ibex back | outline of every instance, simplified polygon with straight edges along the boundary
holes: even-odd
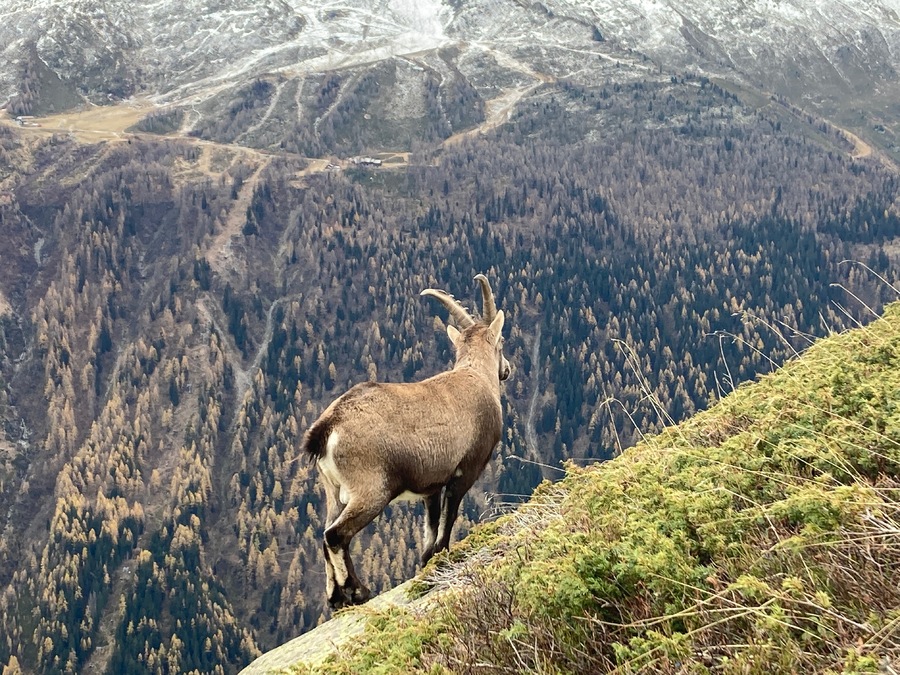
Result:
[[[434,554],[449,547],[451,532],[463,497],[482,472],[501,436],[502,422],[500,382],[509,376],[510,367],[502,352],[504,313],[497,310],[490,285],[485,275],[477,275],[483,298],[483,318],[477,322],[453,297],[442,291],[427,288],[420,294],[436,298],[448,309],[460,328],[448,325],[447,331],[457,355],[453,369],[416,383],[364,383],[355,386],[333,402],[303,436],[303,449],[315,458],[326,496],[326,516],[324,542],[327,599],[332,608],[365,602],[371,594],[358,578],[349,555],[350,541],[359,531],[377,517],[390,502],[400,499],[423,499],[426,505],[426,543],[422,558],[426,563]]]

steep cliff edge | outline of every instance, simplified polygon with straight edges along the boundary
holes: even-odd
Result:
[[[413,604],[423,608],[426,603],[425,598],[414,598],[410,593],[414,583],[410,581],[400,585],[374,598],[363,607],[342,612],[318,627],[260,656],[249,666],[241,671],[241,675],[264,675],[270,673],[288,672],[295,667],[305,667],[310,668],[322,666],[336,654],[348,648],[354,639],[359,639],[365,630],[368,618],[378,616],[378,612],[386,612]]]
[[[477,530],[411,584],[412,592],[428,599],[407,605],[407,588],[394,590],[399,596],[346,612],[301,638],[306,646],[328,644],[334,622],[353,623],[359,632],[312,656],[295,650],[296,659],[271,662],[289,672],[655,672],[894,672],[900,661],[900,306],[894,303],[872,325],[821,340],[777,372],[730,394],[708,410],[641,443],[610,462],[587,468],[571,467],[564,481],[541,486],[529,504]],[[252,666],[247,672],[272,672]]]

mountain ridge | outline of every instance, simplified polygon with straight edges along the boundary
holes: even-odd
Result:
[[[635,0],[614,3],[603,0],[580,3],[558,0],[528,4],[507,0],[415,3],[403,0],[381,3],[359,1],[324,9],[299,0],[271,0],[264,3],[188,1],[175,12],[166,1],[141,6],[119,1],[60,3],[45,0],[10,1],[0,33],[8,66],[0,69],[0,100],[6,99],[11,110],[30,112],[36,92],[39,111],[60,112],[72,103],[72,94],[103,104],[138,96],[187,111],[262,77],[302,82],[309,74],[363,69],[394,59],[418,61],[424,54],[458,50],[452,66],[472,83],[480,76],[470,64],[494,51],[527,64],[531,70],[555,77],[589,77],[579,65],[585,54],[615,60],[627,69],[657,67],[670,71],[721,77],[788,99],[797,106],[864,134],[868,140],[898,157],[898,113],[891,104],[900,88],[900,6],[893,0],[881,0],[858,6],[832,0],[824,4],[808,0],[713,3],[702,0],[686,2]],[[57,95],[46,94],[40,104],[40,68],[60,78]]]

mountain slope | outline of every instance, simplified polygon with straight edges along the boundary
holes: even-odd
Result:
[[[890,672],[900,658],[900,306],[895,303],[872,325],[819,341],[800,357],[759,382],[743,386],[705,412],[645,440],[604,465],[570,470],[561,482],[542,486],[528,504],[473,533],[419,577],[417,590],[429,599],[405,609],[353,610],[368,627],[323,663],[295,664],[295,672],[609,672],[673,673],[678,672]],[[316,632],[302,638],[314,643]]]
[[[772,94],[845,127],[862,132],[869,140],[900,157],[900,114],[895,105],[900,88],[900,7],[895,0],[847,3],[840,0],[740,1],[611,0],[524,2],[513,0],[467,0],[460,2],[428,2],[357,0],[325,7],[302,0],[159,3],[140,4],[116,0],[65,2],[50,0],[8,0],[0,9],[0,105],[7,100],[16,114],[60,112],[83,99],[102,104],[137,96],[201,115],[208,99],[234,93],[259,78],[284,80],[301,89],[308,76],[327,72],[368,71],[395,58],[417,64],[441,79],[460,76],[470,85],[510,86],[509,79],[540,73],[545,77],[591,79],[584,59],[613,61],[629,71],[663,70],[717,76],[766,96]],[[432,63],[439,52],[446,64]]]

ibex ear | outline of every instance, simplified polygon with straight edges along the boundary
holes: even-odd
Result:
[[[504,323],[504,314],[502,310],[499,310],[495,318],[490,325],[490,330],[494,338],[494,344],[496,345],[502,337],[502,331]]]
[[[447,332],[450,339],[453,344],[458,347],[460,343],[461,337],[461,333],[455,326],[447,324]]]

